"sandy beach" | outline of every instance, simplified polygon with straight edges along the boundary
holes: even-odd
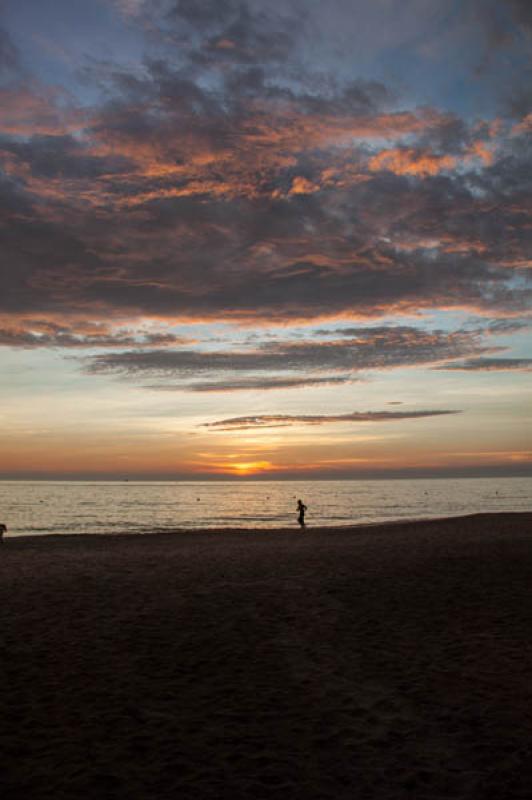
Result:
[[[0,780],[3,798],[70,800],[74,798],[182,799],[341,798],[464,798],[482,800],[529,798],[532,790],[532,514],[488,514],[469,517],[336,530],[238,531],[116,536],[8,537],[0,548],[1,637]]]

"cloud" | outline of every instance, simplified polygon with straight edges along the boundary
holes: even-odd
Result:
[[[0,86],[0,105],[2,109],[2,117],[0,123],[0,135],[22,136],[43,135],[64,135],[69,132],[83,129],[86,119],[84,112],[71,103],[67,93],[57,88],[41,85],[36,79]]]
[[[531,245],[528,222],[532,186],[526,132],[487,120],[471,122],[434,106],[416,107],[381,82],[361,79],[308,57],[309,45],[323,43],[319,30],[333,24],[317,3],[204,2],[140,3],[123,1],[122,7],[132,13],[149,38],[149,56],[133,67],[95,59],[82,73],[98,100],[82,107],[63,90],[43,86],[34,78],[18,76],[1,87],[0,158],[0,201],[6,222],[0,224],[6,268],[0,269],[0,313],[31,316],[142,317],[180,321],[225,320],[260,325],[338,317],[368,319],[440,308],[519,316],[529,305]],[[442,23],[441,11],[434,4],[410,3],[427,28]],[[378,29],[383,9],[363,12],[374,37],[393,37],[394,31]],[[411,32],[394,4],[388,6],[402,42],[411,42]],[[341,18],[356,29],[353,4],[336,2]],[[15,53],[5,39],[3,61],[14,64]]]
[[[494,162],[494,153],[483,139],[469,140],[468,146],[454,153],[436,152],[420,146],[416,148],[398,147],[380,150],[377,154],[369,159],[368,167],[372,172],[389,171],[398,175],[408,175],[422,178],[437,175],[442,172],[449,172],[476,159],[488,165]]]
[[[456,165],[457,161],[455,157],[450,155],[436,155],[409,148],[393,148],[382,150],[370,159],[368,163],[370,171],[388,170],[399,175],[413,175],[418,176],[435,175],[444,170],[452,170]]]
[[[517,313],[528,305],[527,287],[516,288],[511,264],[518,266],[531,257],[526,221],[530,184],[525,167],[526,153],[517,151],[478,174],[451,177],[434,174],[397,175],[390,171],[364,172],[366,159],[361,150],[324,149],[316,140],[337,129],[338,118],[316,120],[297,131],[298,121],[288,115],[274,135],[275,117],[258,119],[247,137],[248,120],[234,121],[241,136],[235,140],[227,119],[203,125],[210,115],[199,113],[200,129],[183,133],[178,120],[139,114],[128,107],[106,109],[92,127],[93,143],[67,135],[38,135],[27,141],[0,139],[0,154],[18,197],[11,191],[6,203],[25,201],[29,211],[22,217],[16,213],[5,236],[10,260],[17,267],[3,276],[0,309],[89,313],[114,312],[180,319],[227,318],[270,322],[340,315],[359,317],[437,307],[467,307],[487,312],[497,309]],[[366,122],[376,134],[397,117],[379,114]],[[186,100],[186,90],[179,103],[191,104],[186,117],[194,120],[193,104],[208,105],[208,99]],[[25,292],[18,290],[21,272],[25,274]],[[400,118],[409,125],[416,117],[408,113]],[[422,163],[409,161],[409,166],[420,173]]]
[[[341,338],[267,341],[239,349],[211,350],[182,348],[150,349],[103,353],[85,358],[83,362],[86,371],[93,374],[112,374],[136,379],[155,378],[160,382],[148,388],[170,391],[234,391],[260,389],[281,389],[349,382],[357,379],[357,372],[430,365],[501,349],[483,344],[483,329],[447,333],[439,330],[425,331],[409,326],[376,326],[343,329]],[[205,381],[194,381],[198,376],[210,376]]]
[[[482,357],[480,358],[469,359],[459,362],[453,362],[435,367],[435,369],[444,370],[473,371],[505,371],[509,370],[526,371],[532,371],[532,359],[524,358],[504,358]]]
[[[222,392],[249,391],[258,391],[323,386],[350,383],[357,379],[349,376],[336,376],[310,377],[292,377],[271,378],[263,377],[251,377],[243,379],[236,378],[228,380],[210,381],[201,381],[174,385],[158,384],[144,387],[160,391]]]
[[[526,228],[519,224],[527,213],[516,205],[499,207],[497,217],[490,216],[451,184],[428,187],[424,192],[401,185],[403,178],[394,176],[363,184],[342,197],[315,199],[315,195],[296,195],[292,200],[254,201],[181,197],[148,200],[138,212],[124,210],[119,214],[91,209],[92,196],[76,198],[72,205],[64,203],[53,218],[54,197],[42,208],[21,187],[5,201],[25,202],[32,212],[22,217],[15,212],[5,236],[5,252],[14,269],[1,275],[0,311],[50,311],[101,314],[103,309],[113,313],[166,317],[172,320],[225,319],[271,322],[337,316],[365,317],[437,307],[468,307],[473,310],[519,313],[528,307],[527,286],[515,286],[508,259],[526,260]],[[18,289],[24,275],[24,292]]]
[[[296,176],[293,180],[291,189],[290,190],[290,194],[310,194],[320,189],[320,186],[310,181],[302,176]]]
[[[305,23],[305,16],[293,14],[288,4],[284,9],[280,4],[273,3],[268,6],[257,2],[240,0],[204,0],[198,3],[191,0],[178,0],[166,16],[165,21],[171,27],[163,29],[166,35],[171,34],[179,41],[190,41],[190,58],[201,65],[222,64],[226,61],[238,64],[272,63],[285,61],[293,49],[296,37]]]
[[[18,140],[0,139],[0,147],[5,157],[9,155],[30,172],[31,176],[38,179],[60,178],[70,180],[87,180],[128,173],[134,168],[133,163],[120,154],[92,155],[82,143],[70,134],[64,135],[37,135],[22,141]]]
[[[528,0],[508,0],[510,9],[511,9],[514,15],[516,22],[522,26],[523,31],[532,36],[532,9]]]
[[[165,332],[152,332],[140,330],[132,331],[117,331],[104,324],[86,323],[79,323],[71,325],[61,325],[49,320],[20,320],[17,325],[10,322],[4,326],[0,318],[0,347],[6,347],[30,349],[46,348],[85,349],[136,347],[143,348],[174,346],[192,342],[189,338],[181,337]]]
[[[147,4],[146,0],[110,0],[126,17],[136,17],[142,14]]]
[[[20,58],[18,50],[12,40],[7,30],[1,27],[0,28],[0,78],[3,78],[6,74],[9,75],[16,72],[20,69]]]
[[[242,416],[209,423],[205,423],[201,426],[222,431],[243,430],[260,428],[285,427],[297,425],[319,425],[335,423],[362,422],[382,422],[421,418],[461,413],[456,410],[421,410],[408,412],[392,412],[382,411],[354,412],[346,414],[326,415],[286,415],[282,414],[274,415]]]

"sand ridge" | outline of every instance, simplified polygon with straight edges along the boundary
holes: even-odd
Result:
[[[0,781],[4,798],[250,798],[525,798],[532,787],[532,663],[530,587],[532,583],[532,514],[489,514],[462,518],[334,530],[178,533],[141,536],[92,536],[7,538],[0,551],[2,662],[0,749]]]

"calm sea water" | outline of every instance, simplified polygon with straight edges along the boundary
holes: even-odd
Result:
[[[143,533],[158,530],[236,527],[297,527],[296,500],[301,497],[308,507],[307,526],[363,524],[391,520],[428,518],[491,511],[532,511],[532,478],[497,479],[448,479],[414,480],[255,482],[0,482],[0,521],[8,526],[9,535],[81,533],[99,534],[129,532]]]

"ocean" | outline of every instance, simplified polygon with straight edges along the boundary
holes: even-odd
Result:
[[[300,497],[307,506],[306,527],[355,525],[395,520],[456,516],[480,512],[532,511],[532,478],[466,478],[452,479],[306,481],[185,482],[0,481],[0,521],[8,526],[8,535],[147,533],[159,531],[254,527],[259,528],[298,527],[296,505]]]

